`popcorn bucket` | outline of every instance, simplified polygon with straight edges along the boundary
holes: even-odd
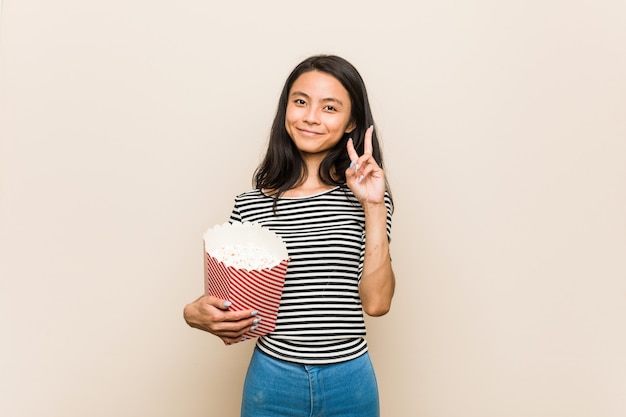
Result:
[[[204,249],[205,295],[211,295],[231,302],[230,311],[255,310],[262,319],[255,330],[247,332],[241,339],[246,340],[272,332],[275,328],[277,316],[289,259],[285,244],[280,237],[270,230],[255,223],[245,222],[243,223],[226,223],[209,228],[204,235]]]

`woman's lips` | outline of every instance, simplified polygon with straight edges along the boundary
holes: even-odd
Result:
[[[298,129],[303,135],[312,136],[318,136],[322,134],[323,133],[308,130],[306,129]]]

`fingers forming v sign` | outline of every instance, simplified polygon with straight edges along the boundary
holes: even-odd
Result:
[[[383,170],[375,160],[372,154],[373,149],[372,144],[373,126],[370,126],[366,131],[364,138],[364,154],[359,156],[356,151],[352,139],[349,139],[347,143],[347,151],[351,162],[350,167],[345,171],[347,184],[359,201],[363,204],[378,204],[384,202],[385,182],[385,175]]]

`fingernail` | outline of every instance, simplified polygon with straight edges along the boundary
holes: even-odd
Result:
[[[251,316],[254,316],[258,314],[258,312],[259,311],[255,310],[251,312]]]
[[[358,179],[359,184],[363,179],[364,177],[362,174]]]
[[[252,322],[255,324],[259,323],[262,319],[263,318],[259,317],[257,318]]]
[[[352,160],[350,163],[350,166],[348,167],[352,168],[355,164],[354,160],[353,162]]]
[[[258,325],[255,325],[251,327],[250,330],[251,331],[253,331],[257,329],[258,327]]]
[[[233,304],[229,301],[225,301],[223,304],[224,307],[229,307]]]

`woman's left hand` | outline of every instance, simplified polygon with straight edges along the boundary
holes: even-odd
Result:
[[[347,184],[353,193],[362,205],[367,204],[380,204],[384,202],[384,195],[386,186],[384,170],[378,164],[373,157],[372,152],[372,142],[373,126],[370,126],[366,131],[364,139],[364,153],[360,157],[356,151],[352,139],[348,140],[347,147],[347,151],[352,164],[345,172]]]

